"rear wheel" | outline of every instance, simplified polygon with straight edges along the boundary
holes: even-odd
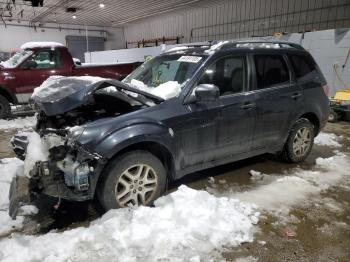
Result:
[[[1,119],[5,118],[10,117],[11,113],[11,109],[9,101],[8,101],[4,96],[0,95],[0,119]]]
[[[292,163],[297,163],[305,160],[311,151],[314,141],[314,128],[312,124],[306,119],[302,118],[297,121],[292,128],[289,135],[286,143],[282,152],[282,156],[285,161]]]
[[[328,119],[329,122],[334,123],[338,121],[339,117],[339,116],[334,110],[330,110],[329,116]]]
[[[161,196],[165,192],[166,178],[166,171],[163,165],[159,159],[147,151],[138,151],[140,150],[127,153],[113,160],[104,173],[102,180],[97,189],[97,195],[100,202],[106,211],[107,210],[131,206],[145,205],[149,206],[153,204],[154,200]]]

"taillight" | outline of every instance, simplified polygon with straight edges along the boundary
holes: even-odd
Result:
[[[322,86],[324,92],[327,97],[329,96],[329,86],[326,84]]]

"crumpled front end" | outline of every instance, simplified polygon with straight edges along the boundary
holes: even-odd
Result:
[[[89,152],[81,145],[75,142],[72,138],[70,132],[66,130],[51,130],[51,132],[46,131],[45,134],[41,134],[41,140],[47,145],[48,155],[46,160],[35,162],[26,176],[16,177],[12,182],[9,198],[10,198],[10,216],[14,219],[20,206],[31,202],[41,194],[68,200],[79,201],[85,201],[93,198],[98,178],[106,162],[104,158],[94,153]],[[11,140],[14,150],[18,157],[27,161],[28,157],[26,156],[28,148],[30,142],[24,134],[18,134]]]

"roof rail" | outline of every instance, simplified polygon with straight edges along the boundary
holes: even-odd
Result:
[[[306,50],[300,45],[295,43],[284,41],[263,40],[235,40],[233,41],[228,43],[223,46],[225,46],[233,45],[237,46],[237,44],[258,44],[276,44],[280,46],[280,47],[284,47],[281,45],[287,45],[293,48],[300,50]]]

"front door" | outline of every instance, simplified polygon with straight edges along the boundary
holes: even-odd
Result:
[[[217,100],[210,102],[196,102],[188,105],[191,112],[186,118],[183,127],[191,123],[193,129],[187,132],[186,141],[183,145],[186,149],[185,154],[186,156],[185,161],[186,165],[193,165],[205,162],[220,161],[250,150],[254,130],[255,108],[254,93],[249,91],[250,82],[248,79],[247,60],[245,56],[239,56],[230,55],[219,58],[211,63],[204,72],[197,84],[212,84],[217,86],[220,91],[220,96]]]
[[[248,70],[246,55],[227,55],[216,60],[208,69],[206,73],[203,77],[205,79],[209,79],[209,82],[219,87],[220,93],[219,104],[220,102],[220,117],[217,122],[218,126],[218,135],[215,140],[216,147],[215,150],[215,158],[219,160],[225,158],[229,158],[244,153],[249,152],[251,148],[256,112],[255,98],[254,93],[250,91],[250,87],[251,83]]]

